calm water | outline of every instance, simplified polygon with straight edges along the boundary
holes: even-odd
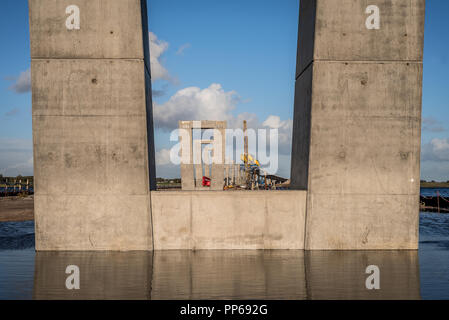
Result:
[[[447,197],[449,197],[449,188],[421,188],[420,190],[420,194],[423,196],[437,196],[437,191],[439,192],[440,196]]]
[[[122,253],[116,252],[63,252],[35,253],[34,246],[33,222],[13,223],[0,223],[0,299],[449,299],[449,215],[421,213],[419,251],[320,251],[314,252],[292,251],[242,251],[236,250],[214,251],[169,251],[149,253],[143,252]],[[74,291],[65,290],[65,268],[69,265],[76,265],[80,267],[81,289]],[[372,264],[379,266],[381,289],[368,291],[365,287],[365,267]]]

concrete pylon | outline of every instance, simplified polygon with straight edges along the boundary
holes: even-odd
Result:
[[[291,179],[293,188],[308,189],[305,245],[305,249],[418,249],[418,243],[422,77],[425,0],[301,0],[295,97]]]
[[[149,191],[155,188],[155,175],[151,85],[146,0],[29,0],[31,39],[31,57],[34,153],[36,250],[152,250],[152,227]]]
[[[224,173],[225,169],[226,133],[227,121],[222,121],[203,120],[201,121],[179,121],[179,138],[181,142],[181,162],[180,166],[181,172],[181,176],[182,190],[187,191],[199,190],[204,191],[216,191],[223,190],[225,177]],[[205,165],[203,157],[203,152],[202,145],[209,145],[208,149],[211,151],[211,165]],[[206,187],[202,186],[203,166],[207,170],[203,173],[211,179],[211,187]],[[204,135],[211,136],[206,140],[202,140]],[[202,130],[207,130],[203,134]]]

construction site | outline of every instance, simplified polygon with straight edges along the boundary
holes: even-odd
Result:
[[[181,189],[185,191],[202,190],[200,191],[223,190],[283,190],[288,189],[290,181],[285,178],[270,174],[263,169],[260,163],[253,154],[249,154],[249,146],[247,122],[243,122],[243,139],[244,152],[241,154],[237,154],[237,160],[226,161],[227,157],[224,146],[226,145],[226,136],[224,132],[226,128],[226,121],[179,121],[179,128],[187,130],[186,137],[180,137],[181,142],[181,157],[184,161],[181,164],[181,179],[161,179],[157,181],[157,190],[166,190]],[[200,131],[206,129],[213,130],[213,138],[207,140],[195,139],[194,129]],[[219,149],[222,153],[218,160],[212,161]]]

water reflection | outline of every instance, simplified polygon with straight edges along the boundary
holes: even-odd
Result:
[[[342,251],[312,251],[306,253],[306,265],[307,295],[309,299],[420,299],[420,286],[418,252],[414,251],[352,251],[348,252]],[[365,281],[369,275],[365,274],[366,266],[375,265],[380,268],[380,290],[366,290]]]
[[[316,251],[312,252],[294,251],[256,251],[222,250],[220,251],[167,251],[122,253],[118,252],[37,252],[35,258],[35,276],[33,298],[38,299],[420,299],[418,251],[378,251],[374,252],[358,251]],[[68,290],[64,287],[67,276],[64,271],[68,265],[76,265],[80,267],[81,286],[80,290]],[[380,269],[380,290],[366,290],[365,283],[367,276],[364,271],[368,265],[377,265]]]
[[[131,252],[127,253],[117,252],[36,252],[35,261],[35,276],[33,298],[50,300],[59,299],[149,299],[151,290],[152,256],[146,252]],[[65,271],[68,265],[77,265],[80,270],[80,290],[68,290],[65,286],[65,281],[68,276]]]

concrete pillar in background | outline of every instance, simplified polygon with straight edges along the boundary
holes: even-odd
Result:
[[[179,139],[181,146],[181,161],[180,165],[181,179],[182,190],[195,190],[195,172],[193,162],[193,145],[192,126],[191,121],[178,121],[179,128],[182,132],[180,130]]]
[[[421,113],[425,0],[301,0],[295,97],[291,179],[293,188],[308,190],[305,249],[418,249]]]
[[[152,240],[149,190],[155,188],[155,173],[148,30],[146,0],[122,0],[118,1],[98,0],[29,0],[31,37],[33,121],[35,193],[36,250],[152,250]]]
[[[214,128],[214,141],[213,145],[214,151],[214,157],[220,158],[218,162],[212,165],[212,173],[211,190],[223,190],[224,185],[225,171],[224,173],[225,167],[226,141],[226,133],[227,121],[216,121]],[[219,133],[217,137],[217,132]]]
[[[179,136],[181,143],[181,147],[180,154],[182,158],[180,167],[181,171],[181,176],[182,190],[186,191],[201,190],[203,191],[208,190],[223,190],[225,175],[225,161],[226,133],[227,121],[222,121],[203,120],[201,121],[178,121],[180,131]],[[212,164],[206,172],[210,172],[211,183],[210,187],[202,187],[203,167],[204,163],[202,157],[203,150],[202,145],[211,145],[206,147],[212,150],[212,155],[213,159]],[[205,133],[203,130],[211,130],[207,133],[212,133],[211,139],[202,140]]]

